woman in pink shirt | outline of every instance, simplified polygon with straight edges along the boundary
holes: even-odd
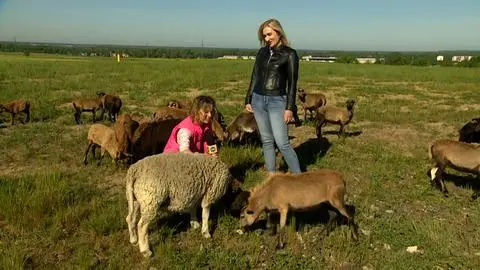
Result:
[[[163,153],[181,152],[194,153],[206,153],[217,157],[217,152],[212,129],[212,120],[216,115],[216,104],[214,99],[209,96],[202,95],[195,98],[192,105],[189,116],[184,119],[173,129],[165,147]]]

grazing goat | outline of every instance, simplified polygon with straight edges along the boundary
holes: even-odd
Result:
[[[455,170],[475,174],[478,178],[480,175],[480,144],[474,144],[445,139],[439,139],[430,144],[429,151],[429,158],[435,163],[435,167],[430,170],[431,178],[431,184],[433,185],[439,180],[441,188],[445,196],[448,196],[448,192],[443,179],[443,173],[446,167],[449,167]],[[478,189],[472,196],[473,201],[480,196]]]
[[[304,113],[304,121],[306,121],[307,113],[308,111],[313,119],[313,113],[317,111],[317,109],[321,107],[322,106],[326,105],[327,99],[326,101],[326,96],[320,93],[312,94],[314,93],[309,93],[307,94],[303,88],[299,88],[301,89],[298,89],[298,99],[300,100]]]
[[[5,105],[1,105],[0,103],[0,113],[5,112],[7,112],[11,114],[11,125],[14,125],[14,121],[16,114],[20,113],[21,112],[25,113],[25,119],[24,121],[25,123],[30,121],[30,102],[25,100],[14,100],[9,102]]]
[[[86,111],[88,112],[92,112],[92,121],[95,122],[96,120],[96,111],[101,111],[101,119],[103,119],[104,114],[104,110],[102,100],[101,98],[88,98],[86,99],[82,99],[74,100],[72,103],[73,106],[75,111],[74,113],[74,117],[77,124],[80,124],[84,122],[81,119],[81,113]]]
[[[335,124],[340,126],[339,133],[338,131],[338,136],[345,135],[344,130],[345,126],[349,124],[354,114],[354,108],[355,102],[352,98],[346,101],[346,108],[342,108],[331,106],[323,106],[317,109],[317,115],[316,132],[317,138],[321,138],[321,129],[324,124],[327,123]]]
[[[128,205],[128,214],[126,218],[131,244],[136,245],[138,241],[140,251],[146,258],[152,255],[149,245],[148,234],[148,226],[158,215],[164,218],[172,213],[189,213],[191,226],[195,229],[200,226],[196,214],[197,207],[202,206],[202,221],[201,232],[204,238],[211,238],[208,224],[210,213],[210,207],[220,199],[225,193],[232,180],[232,177],[226,164],[215,158],[205,154],[175,153],[170,153],[146,157],[129,168],[126,177],[126,194]]]
[[[106,151],[107,151],[118,167],[118,161],[121,156],[121,151],[115,135],[115,132],[113,128],[106,126],[102,124],[92,124],[88,132],[87,141],[88,139],[88,145],[85,153],[83,162],[86,166],[88,163],[87,157],[91,147],[92,149],[92,153],[95,159],[95,149],[97,146],[101,147],[101,155],[98,161],[97,165],[99,166],[104,156]]]
[[[459,141],[470,143],[480,143],[480,118],[474,118],[469,122],[464,125],[459,131]]]
[[[346,184],[341,174],[337,171],[329,169],[320,169],[320,170],[301,173],[297,174],[283,173],[274,174],[269,176],[262,186],[253,189],[250,194],[247,206],[241,215],[240,226],[243,228],[253,224],[263,212],[267,211],[267,222],[270,223],[271,219],[269,212],[277,210],[280,214],[280,233],[278,237],[278,243],[277,248],[284,248],[284,234],[288,211],[303,211],[311,209],[327,201],[335,208],[347,219],[352,230],[352,235],[355,240],[358,239],[358,227],[354,221],[354,216],[349,214],[345,206],[344,200],[344,196],[346,192]]]
[[[122,106],[122,102],[120,98],[120,97],[102,92],[97,92],[97,96],[101,99],[103,108],[106,113],[107,111],[107,116],[109,121],[115,122],[115,121],[119,114],[120,110]]]
[[[251,134],[258,134],[258,127],[253,113],[244,110],[234,119],[230,125],[228,125],[224,134],[224,140],[228,142],[232,142],[237,140],[240,144],[244,142],[244,138],[246,137],[246,133]]]

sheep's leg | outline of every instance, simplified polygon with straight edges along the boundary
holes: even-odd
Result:
[[[74,117],[77,124],[81,124],[81,113],[78,111],[77,110],[74,114]]]
[[[278,237],[278,242],[276,248],[279,249],[283,249],[285,244],[286,224],[288,212],[288,207],[284,207],[279,210],[280,214],[280,231]]]
[[[267,215],[267,229],[269,229],[271,235],[275,235],[276,233],[276,224],[273,224],[273,214],[272,212],[268,212]]]
[[[338,134],[339,139],[341,137],[345,137],[343,138],[347,137],[345,135],[344,129],[345,125],[341,122],[339,124],[340,126]]]
[[[307,111],[308,110],[304,107],[303,106],[304,116],[304,123],[306,123]]]
[[[200,223],[198,222],[198,218],[196,213],[197,207],[192,207],[190,210],[190,224],[193,229],[196,229],[200,228]]]
[[[94,108],[92,111],[92,122],[95,123],[96,119],[96,111]]]
[[[86,151],[85,151],[83,163],[86,165],[88,164],[87,156],[91,146],[93,145],[93,142],[91,141],[89,141]]]
[[[96,159],[96,153],[97,145],[95,144],[93,144],[91,149],[92,155],[93,158]]]
[[[30,120],[30,111],[28,110],[26,110],[25,122],[29,122]]]
[[[14,125],[14,121],[16,113],[15,115],[15,113],[11,113],[11,125]]]
[[[148,234],[148,228],[149,224],[155,217],[155,203],[151,202],[150,203],[146,203],[140,207],[141,212],[141,216],[138,223],[138,242],[140,251],[144,257],[151,257],[152,253],[149,247]]]
[[[100,166],[101,164],[101,162],[105,155],[105,151],[106,152],[104,148],[102,146],[101,150],[101,154],[97,164],[97,166]]]
[[[316,127],[316,134],[318,139],[322,138],[321,129],[325,122],[325,118],[322,116],[318,116],[318,119]]]
[[[202,231],[201,229],[202,235],[206,238],[211,238],[211,235],[209,231],[209,222],[210,208],[210,204],[202,204]]]
[[[138,202],[136,201],[130,202],[129,200],[129,212],[126,218],[126,221],[128,225],[130,240],[129,240],[131,244],[135,245],[138,243],[137,224],[139,221],[140,206]]]
[[[351,228],[352,236],[355,241],[358,240],[358,226],[354,221],[354,217],[350,215],[346,209],[343,199],[338,199],[341,197],[337,196],[333,196],[337,198],[329,200],[329,203],[334,207],[346,218],[347,218],[349,227]],[[335,194],[339,194],[338,192]]]
[[[436,177],[440,183],[441,187],[441,189],[445,197],[448,197],[448,191],[444,182],[443,176],[444,166],[439,166],[437,171],[436,173]]]

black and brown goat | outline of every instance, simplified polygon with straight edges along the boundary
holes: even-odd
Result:
[[[304,89],[300,88],[297,92],[298,98],[301,103],[304,113],[304,121],[306,121],[307,113],[310,113],[311,118],[314,118],[313,113],[317,111],[316,110],[322,106],[326,105],[327,101],[325,95],[320,93],[306,93]]]
[[[74,117],[77,124],[82,124],[83,122],[81,119],[81,113],[84,112],[92,112],[92,122],[96,122],[96,113],[97,111],[101,111],[101,118],[102,120],[104,115],[104,111],[103,104],[101,98],[87,98],[83,99],[78,99],[73,101],[72,104],[74,108]]]
[[[20,113],[21,112],[25,113],[25,119],[24,121],[25,123],[30,121],[30,102],[25,100],[19,99],[21,100],[14,100],[9,102],[5,105],[0,105],[0,113],[5,112],[7,112],[11,114],[11,125],[14,125],[14,121],[16,114]]]
[[[353,117],[354,113],[354,108],[355,102],[352,98],[346,101],[346,108],[342,108],[331,106],[323,106],[317,109],[317,115],[316,132],[317,138],[321,138],[321,129],[324,124],[328,123],[338,125],[340,126],[338,136],[345,135],[344,130],[345,126],[349,124]]]
[[[97,92],[97,96],[101,99],[102,105],[104,110],[107,114],[108,120],[114,123],[119,114],[120,110],[122,106],[122,101],[120,97],[102,92]]]

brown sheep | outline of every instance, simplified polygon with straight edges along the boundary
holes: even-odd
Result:
[[[92,153],[95,158],[95,150],[96,146],[101,147],[101,156],[96,165],[100,165],[106,151],[107,151],[118,167],[118,161],[121,157],[121,153],[119,145],[116,138],[114,129],[110,127],[106,126],[102,124],[92,124],[88,132],[87,141],[88,139],[88,145],[85,153],[83,162],[86,166],[88,163],[87,157],[91,147],[92,149]]]
[[[317,109],[317,115],[316,132],[317,138],[321,138],[321,129],[324,124],[327,123],[335,124],[340,126],[339,133],[338,131],[338,136],[345,135],[344,130],[345,126],[349,124],[354,114],[354,108],[355,102],[352,98],[346,101],[346,108],[342,108],[331,106],[323,106]]]
[[[101,99],[103,108],[107,114],[109,121],[115,122],[116,118],[119,114],[120,110],[122,106],[122,101],[120,97],[102,92],[97,92],[97,96]]]
[[[179,109],[190,110],[192,106],[192,101],[190,100],[180,100],[182,101],[174,100],[170,100],[167,105],[169,107],[175,108]]]
[[[139,160],[147,156],[162,153],[165,146],[170,136],[173,129],[182,119],[167,119],[165,120],[156,121],[154,120],[144,121],[140,122],[139,127],[135,130],[132,142],[132,149],[133,158],[132,162],[134,163]]]
[[[246,136],[246,133],[251,134],[258,134],[258,127],[253,113],[252,113],[245,110],[241,112],[237,116],[227,128],[224,134],[224,140],[228,142],[238,141],[239,143],[243,143]]]
[[[309,93],[307,94],[303,88],[299,88],[301,89],[298,89],[298,99],[300,100],[304,113],[304,121],[306,121],[307,113],[308,112],[309,112],[311,117],[313,117],[313,113],[317,111],[316,110],[322,106],[326,105],[327,101],[325,95],[320,93]]]
[[[243,228],[253,224],[263,212],[267,212],[267,222],[270,223],[271,219],[269,212],[277,210],[280,214],[280,231],[277,248],[284,248],[284,234],[288,211],[301,211],[309,210],[323,203],[328,202],[344,216],[348,220],[352,231],[352,235],[355,240],[358,239],[358,227],[354,221],[354,216],[348,213],[344,201],[344,196],[346,192],[346,185],[341,173],[335,170],[327,169],[320,169],[320,170],[301,173],[297,174],[283,173],[276,173],[269,176],[262,186],[252,189],[249,197],[247,206],[241,215],[240,226]]]
[[[92,121],[95,122],[96,120],[96,111],[101,111],[101,118],[102,120],[104,115],[104,111],[103,104],[101,98],[85,98],[87,99],[82,99],[74,100],[72,103],[73,106],[75,111],[74,113],[74,117],[77,124],[80,124],[84,122],[81,119],[81,113],[86,111],[88,112],[92,112]]]
[[[430,144],[429,149],[429,155],[431,160],[435,163],[435,167],[431,169],[431,184],[433,185],[439,182],[442,190],[445,196],[448,196],[448,191],[444,183],[443,177],[443,173],[446,167],[449,167],[462,172],[472,173],[479,177],[480,175],[480,144],[469,143],[456,141],[455,140],[441,139],[442,140],[437,140]],[[472,196],[473,200],[477,199],[480,195],[479,191],[477,189]]]
[[[156,110],[153,115],[153,118],[158,121],[160,120],[173,119],[182,119],[186,118],[189,114],[189,110],[179,109],[179,108],[164,106],[166,107],[161,107]]]
[[[135,130],[139,127],[139,122],[133,120],[129,113],[124,113],[117,117],[116,121],[113,125],[113,129],[115,130],[115,134],[119,145],[120,152],[123,154],[131,154],[132,143]]]
[[[20,113],[21,112],[25,113],[25,119],[24,121],[25,123],[30,121],[30,102],[25,100],[14,100],[9,102],[5,105],[0,105],[0,113],[5,112],[9,112],[11,115],[11,125],[14,125],[14,121],[16,114]]]

